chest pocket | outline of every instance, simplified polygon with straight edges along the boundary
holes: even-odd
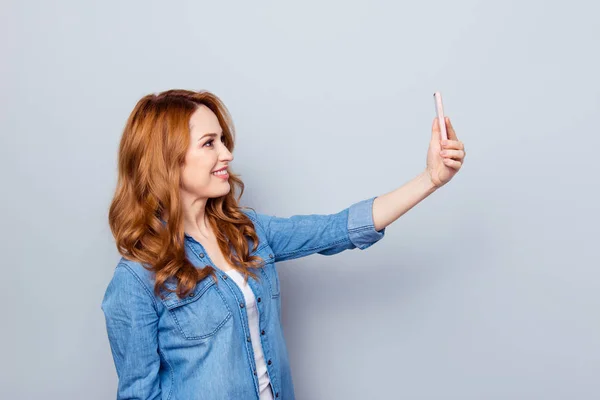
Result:
[[[216,334],[221,328],[232,316],[231,311],[227,305],[225,299],[210,275],[198,283],[194,289],[186,298],[180,299],[175,293],[171,293],[162,301],[184,338],[190,340],[195,340],[206,339]]]
[[[270,292],[272,298],[278,298],[280,295],[280,284],[275,264],[273,251],[267,244],[263,244],[259,249],[258,248],[255,254],[261,257],[264,261],[264,265],[261,269],[261,275],[267,286]]]

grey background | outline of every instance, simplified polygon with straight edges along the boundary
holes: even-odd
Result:
[[[239,135],[232,165],[248,185],[242,203],[279,217],[307,213],[332,213],[368,197],[387,193],[416,176],[424,167],[434,109],[432,91],[442,90],[446,109],[468,151],[465,166],[455,179],[391,225],[384,239],[366,251],[353,250],[331,257],[316,255],[279,264],[282,289],[283,319],[298,399],[600,399],[600,279],[598,255],[598,164],[600,103],[598,6],[591,1],[478,1],[362,2],[305,0],[301,2],[159,2],[3,1],[1,17],[0,109],[2,196],[2,350],[0,398],[7,399],[114,399],[117,381],[99,303],[119,257],[107,224],[107,212],[116,181],[116,159],[121,130],[136,101],[145,94],[173,88],[209,89],[222,98],[232,113]]]

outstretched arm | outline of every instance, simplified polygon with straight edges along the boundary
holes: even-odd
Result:
[[[463,142],[459,141],[448,117],[446,117],[446,124],[448,135],[448,141],[442,141],[437,117],[433,119],[432,134],[428,152],[426,169],[416,177],[407,183],[391,192],[376,198],[373,203],[373,221],[375,230],[379,231],[389,225],[450,180],[460,169],[464,160],[465,154]]]
[[[431,183],[431,179],[424,173],[422,173],[407,183],[391,192],[375,198],[373,206],[373,217],[375,230],[381,230],[389,225],[415,206],[417,204],[436,190],[436,187]]]
[[[336,213],[326,214],[294,215],[290,217],[280,217],[258,213],[251,209],[247,210],[248,215],[264,233],[267,242],[273,251],[274,261],[284,261],[307,256],[316,253],[324,255],[332,255],[337,254],[345,250],[357,248],[364,250],[383,238],[386,230],[375,230],[373,223],[373,205],[374,197],[358,202]]]

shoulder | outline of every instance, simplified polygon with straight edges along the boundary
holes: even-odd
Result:
[[[264,214],[259,213],[251,207],[240,207],[240,211],[247,215],[253,222],[256,230],[261,230],[261,233],[264,233],[266,224],[268,223],[269,216]]]
[[[148,298],[146,299],[155,302],[153,291],[154,289],[154,273],[146,269],[140,263],[121,257],[114,269],[112,277],[106,290],[105,297],[112,294],[117,294],[134,295],[140,298]]]
[[[154,282],[154,273],[143,266],[141,263],[134,261],[121,257],[116,267],[115,272],[120,268],[126,270],[138,280],[142,283]]]
[[[269,215],[256,212],[253,208],[246,207],[239,209],[248,216],[253,223],[255,231],[258,237],[259,243],[259,248],[261,248],[268,244],[268,240],[269,234],[268,230],[270,217]]]

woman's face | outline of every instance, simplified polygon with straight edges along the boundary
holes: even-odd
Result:
[[[216,198],[226,195],[230,190],[229,178],[228,174],[220,175],[215,175],[214,171],[227,167],[234,157],[224,144],[225,139],[222,135],[222,129],[216,116],[208,107],[201,105],[192,115],[190,119],[190,126],[191,142],[185,157],[185,161],[182,173],[182,195],[188,198],[193,202],[200,199]]]

